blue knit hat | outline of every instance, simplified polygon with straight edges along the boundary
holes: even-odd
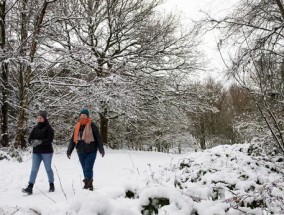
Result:
[[[85,108],[83,108],[80,112],[80,114],[78,115],[85,114],[89,117],[90,113],[89,115],[89,110]]]

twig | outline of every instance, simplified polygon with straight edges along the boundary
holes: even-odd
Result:
[[[132,163],[133,169],[133,171],[134,173],[135,165],[131,156],[129,152],[128,153],[128,154]],[[137,167],[137,171],[140,176],[140,173]]]
[[[137,171],[140,176],[140,174],[139,169],[137,167]]]
[[[15,211],[10,215],[12,215],[18,212],[19,210],[19,208],[17,208],[16,211]],[[3,213],[4,215],[4,212]]]
[[[128,153],[128,154],[132,163],[133,167],[133,171],[135,166],[133,160],[129,152]]]
[[[59,179],[61,189],[66,199],[67,200],[68,200],[67,196],[63,189],[60,177],[57,169],[55,165],[54,165],[57,175]]]
[[[30,210],[39,215],[41,215],[41,213],[32,208],[30,208]]]
[[[56,201],[54,200],[46,194],[40,189],[37,187],[36,187],[40,192],[48,198],[54,203],[56,203]],[[31,210],[32,210],[32,209],[31,208]]]

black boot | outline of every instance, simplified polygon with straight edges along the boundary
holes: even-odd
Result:
[[[84,179],[83,181],[84,183],[84,185],[83,189],[86,189],[93,190],[93,180],[92,179],[88,180],[90,179]]]
[[[49,193],[50,192],[54,192],[55,190],[55,188],[54,183],[50,183]]]
[[[26,194],[31,195],[33,192],[33,184],[29,183],[28,187],[27,188],[23,188],[22,191],[24,193],[28,193]]]
[[[92,191],[93,191],[93,180],[91,179],[89,180],[88,181],[88,189]]]
[[[83,189],[88,189],[88,181],[89,180],[85,179],[82,181],[84,182],[84,186]]]

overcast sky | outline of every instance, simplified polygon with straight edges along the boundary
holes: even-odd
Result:
[[[232,10],[234,4],[240,0],[180,0],[166,0],[163,6],[167,10],[178,12],[182,15],[182,22],[189,25],[193,24],[191,20],[199,20],[204,14],[200,11],[205,11],[209,13],[215,17],[223,16]],[[225,67],[222,61],[219,53],[217,50],[216,40],[218,39],[218,31],[212,31],[205,36],[202,45],[202,49],[206,55],[207,58],[211,61],[210,68],[215,71],[214,73],[218,80],[224,79],[220,73]]]

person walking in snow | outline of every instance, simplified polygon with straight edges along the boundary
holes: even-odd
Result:
[[[54,181],[54,174],[51,166],[53,154],[53,149],[52,144],[54,136],[54,131],[48,121],[47,116],[47,111],[39,111],[39,112],[36,118],[37,125],[33,129],[30,134],[28,140],[29,144],[33,147],[32,162],[32,166],[28,186],[27,188],[22,189],[22,192],[26,193],[30,195],[33,193],[33,187],[35,183],[37,175],[41,162],[43,161],[48,178],[49,184],[49,192],[55,192]]]
[[[68,146],[67,152],[67,156],[70,160],[72,151],[76,148],[80,163],[82,167],[84,178],[83,183],[84,181],[84,189],[93,190],[93,168],[97,154],[98,149],[102,157],[104,157],[105,153],[102,140],[97,126],[91,119],[89,116],[89,110],[84,108],[80,112],[78,121],[75,126],[74,131]]]

